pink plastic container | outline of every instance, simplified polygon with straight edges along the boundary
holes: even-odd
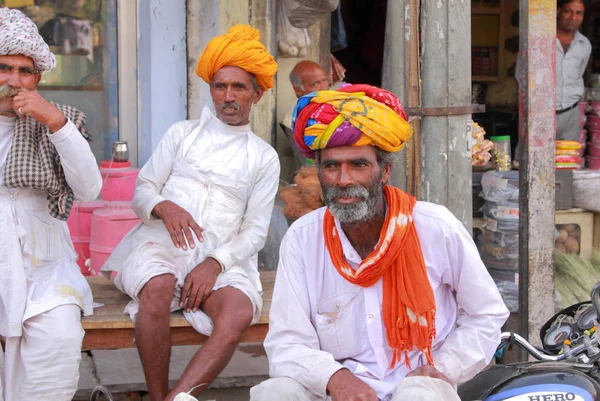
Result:
[[[586,108],[588,104],[589,103],[585,101],[581,101],[580,103],[579,101],[579,107],[580,113],[582,116],[585,115],[586,111]],[[600,102],[596,102],[596,103],[600,103]],[[592,103],[594,103],[593,101]],[[599,106],[600,108],[600,105]]]
[[[600,170],[600,157],[587,156],[586,159],[586,167],[589,169],[596,170]]]
[[[590,142],[596,143],[600,143],[600,130],[590,130],[588,134],[588,138]]]
[[[600,101],[592,101],[590,102],[591,110],[591,114],[596,116],[600,116]],[[580,104],[581,106],[581,103]]]
[[[131,207],[131,202],[116,201],[114,202],[107,202],[103,208],[98,209],[93,212],[91,221],[90,256],[91,261],[90,272],[92,276],[98,275],[101,268],[112,252],[121,240],[140,220],[134,213]]]
[[[587,120],[587,115],[582,115],[580,118],[580,129],[583,129],[585,127]]]
[[[600,116],[592,115],[590,115],[589,114],[587,123],[589,130],[600,130]]]
[[[135,185],[139,169],[137,168],[132,168],[129,162],[114,162],[109,160],[100,162],[100,171],[103,181],[103,185],[100,194],[103,200],[112,201],[129,201],[133,200],[135,189]]]
[[[588,156],[596,157],[600,157],[600,142],[588,142],[587,144],[587,148]]]
[[[588,135],[587,130],[583,129],[581,129],[580,132],[580,137],[579,142],[583,144],[587,142],[587,139]]]
[[[84,264],[90,255],[89,247],[91,230],[91,219],[93,211],[104,206],[104,202],[100,201],[85,202],[75,201],[72,208],[67,224],[69,229],[74,248],[78,255],[77,263],[79,266],[83,275],[89,275],[89,268]]]

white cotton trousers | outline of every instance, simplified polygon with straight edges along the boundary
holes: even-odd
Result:
[[[428,377],[418,376],[405,378],[400,381],[393,394],[387,401],[460,401],[455,389],[449,384],[442,380]],[[316,396],[307,390],[305,387],[295,380],[287,377],[281,377],[268,380],[250,389],[250,401],[269,401],[273,400],[284,401],[331,401],[331,397],[323,398]]]
[[[19,337],[10,337],[5,340],[4,352],[0,352],[0,401],[25,401],[38,400],[71,401],[77,389],[79,376],[79,366],[81,359],[81,349],[84,332],[81,326],[81,307],[69,304],[59,306],[46,312],[27,319],[23,324],[23,335]]]

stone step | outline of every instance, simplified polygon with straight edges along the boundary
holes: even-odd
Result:
[[[106,387],[114,394],[125,396],[130,393],[144,392],[147,390],[140,359],[136,349],[122,349],[118,350],[101,350],[83,354],[80,370],[79,387],[74,400],[88,400],[92,390],[96,385],[100,384]],[[268,363],[262,343],[240,344],[226,368],[204,393],[202,401],[214,399],[218,401],[225,400],[246,401],[249,388],[268,378]],[[174,385],[199,347],[195,346],[173,347],[171,356],[169,377],[170,385]],[[216,398],[205,398],[214,393]],[[236,398],[222,398],[231,397],[236,394]]]

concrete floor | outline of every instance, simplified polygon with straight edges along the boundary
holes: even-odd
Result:
[[[88,400],[92,389],[99,384],[108,388],[115,396],[115,400],[119,401],[132,400],[150,400],[145,393],[146,387],[140,360],[136,349],[122,349],[120,350],[105,350],[82,354],[82,360],[80,371],[79,389],[74,399],[79,401]],[[221,374],[201,396],[199,401],[249,401],[249,388],[264,380],[268,377],[268,364],[262,343],[241,344],[228,365]],[[173,347],[170,364],[170,371],[169,378],[171,385],[179,378],[190,360],[199,347],[195,346],[186,346],[182,347]],[[98,401],[104,401],[101,396]]]

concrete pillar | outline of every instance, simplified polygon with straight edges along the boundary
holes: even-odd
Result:
[[[520,301],[521,334],[535,344],[540,344],[539,331],[545,321],[554,315],[554,271],[555,173],[555,94],[556,11],[556,0],[520,0],[520,80],[523,84],[519,90],[519,139],[521,144],[520,167],[520,279],[519,283]]]
[[[421,47],[422,58],[421,81],[421,108],[438,108],[467,106],[471,104],[471,66],[470,62],[471,46],[470,20],[471,14],[470,2],[462,0],[421,1]],[[421,165],[421,199],[447,206],[466,227],[470,229],[472,224],[472,202],[470,137],[466,128],[471,115],[454,115],[452,116],[426,116],[422,118],[421,128],[422,136]]]

